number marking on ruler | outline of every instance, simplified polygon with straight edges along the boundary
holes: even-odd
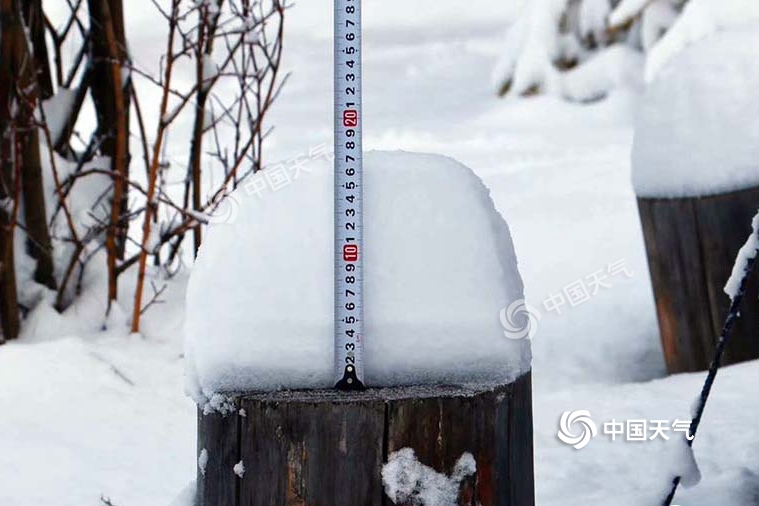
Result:
[[[364,335],[363,300],[363,213],[361,78],[361,0],[334,0],[334,94],[335,186],[334,190],[335,234],[335,387],[341,389],[364,389],[363,339]]]

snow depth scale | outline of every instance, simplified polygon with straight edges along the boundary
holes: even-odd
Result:
[[[334,151],[335,187],[334,192],[335,234],[335,386],[339,389],[364,389],[364,369],[362,357],[363,342],[363,202],[361,104],[361,0],[334,0]]]

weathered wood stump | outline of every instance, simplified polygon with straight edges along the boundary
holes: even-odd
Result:
[[[724,194],[702,197],[669,199],[655,198],[638,198],[638,204],[646,246],[662,343],[667,367],[670,373],[696,371],[708,368],[730,304],[722,289],[730,275],[735,257],[751,231],[751,220],[759,205],[759,187]],[[759,306],[756,274],[749,279],[748,291],[723,362],[727,364],[759,358]]]
[[[407,387],[372,389],[361,392],[336,392],[331,390],[248,393],[235,397],[233,414],[198,414],[198,450],[199,460],[197,506],[380,506],[393,504],[384,492],[381,471],[390,454],[404,448],[412,448],[419,462],[444,475],[450,474],[461,455],[468,451],[476,462],[476,474],[461,481],[457,502],[462,506],[529,506],[534,504],[533,447],[531,394],[531,375],[527,373],[511,384],[486,387]]]

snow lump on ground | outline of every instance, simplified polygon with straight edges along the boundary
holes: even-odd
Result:
[[[756,68],[759,57],[759,25],[754,24],[733,31],[719,32],[695,43],[673,58],[659,73],[647,90],[637,122],[632,152],[633,182],[637,195],[647,197],[677,197],[709,195],[747,188],[759,184],[759,75]]]
[[[524,295],[508,225],[495,208],[488,190],[471,170],[448,157],[400,152],[369,152],[365,158],[365,360],[367,385],[376,386],[408,384],[511,381],[531,368],[529,341],[506,339],[499,318],[500,311]],[[240,208],[233,222],[213,225],[204,240],[188,287],[186,330],[189,391],[200,403],[219,392],[288,388],[331,387],[333,380],[333,170],[329,161],[312,161],[290,184],[276,191],[247,194],[253,183],[249,181],[233,195]],[[518,314],[516,320],[527,326],[527,314]]]

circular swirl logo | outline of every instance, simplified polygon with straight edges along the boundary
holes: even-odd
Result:
[[[530,305],[523,299],[517,299],[506,308],[502,309],[499,314],[500,320],[503,327],[505,337],[516,340],[525,338],[532,339],[537,331],[537,325],[542,316],[538,309]]]
[[[231,224],[237,219],[239,207],[239,203],[233,194],[221,192],[213,196],[211,209],[206,214],[207,220],[209,224],[219,224],[224,223]]]
[[[587,445],[593,437],[597,436],[597,429],[595,424],[590,417],[590,413],[586,410],[579,410],[577,411],[568,411],[563,413],[560,420],[560,428],[558,434],[559,439],[563,442],[579,450]],[[576,423],[581,426],[582,432],[576,435],[571,429],[571,426]]]

